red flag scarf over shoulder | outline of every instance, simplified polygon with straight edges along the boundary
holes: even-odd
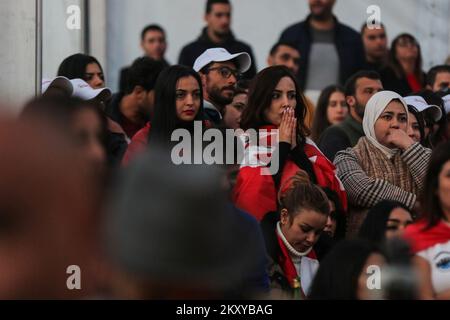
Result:
[[[241,166],[233,193],[233,201],[237,207],[249,213],[259,220],[263,218],[266,213],[276,211],[277,209],[277,192],[273,178],[267,167],[271,159],[273,151],[275,150],[278,130],[275,126],[265,126],[260,128],[257,146],[245,144],[245,152],[244,161]],[[347,210],[347,195],[341,182],[335,173],[337,168],[328,160],[311,140],[307,138],[304,148],[304,152],[312,164],[313,170],[316,176],[317,184],[322,187],[327,187],[337,193],[344,209]],[[301,169],[292,159],[288,159],[282,169],[281,185],[285,185],[285,182],[293,176]],[[244,134],[241,139],[249,140]]]

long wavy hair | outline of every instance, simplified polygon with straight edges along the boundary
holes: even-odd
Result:
[[[272,66],[261,71],[251,83],[248,98],[248,105],[242,114],[241,119],[241,127],[243,130],[252,129],[256,129],[269,123],[265,117],[264,112],[271,106],[272,98],[272,94],[281,79],[288,76],[295,84],[297,105],[295,109],[295,116],[298,120],[297,127],[297,139],[299,143],[304,142],[305,138],[310,133],[304,122],[305,122],[306,110],[306,102],[304,97],[301,92],[298,82],[294,74],[289,69],[284,66]]]

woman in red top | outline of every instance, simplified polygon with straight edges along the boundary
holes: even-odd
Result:
[[[306,110],[304,99],[301,93],[295,76],[285,66],[273,66],[265,69],[259,73],[253,81],[249,94],[247,107],[244,111],[241,118],[241,128],[247,131],[243,136],[246,140],[244,159],[238,174],[233,194],[233,199],[237,207],[253,215],[259,220],[268,212],[277,211],[277,194],[280,185],[302,170],[306,171],[311,182],[323,187],[328,187],[338,193],[345,210],[347,205],[347,199],[346,194],[340,181],[335,175],[335,167],[320,151],[314,143],[306,137],[309,133],[304,123]],[[258,145],[254,146],[249,128],[257,130]],[[281,142],[277,145],[277,139]]]
[[[123,165],[127,165],[138,154],[144,151],[149,143],[167,146],[171,145],[171,137],[174,130],[183,128],[193,132],[195,121],[202,121],[203,117],[203,98],[202,87],[200,78],[196,72],[190,68],[182,66],[176,65],[165,69],[160,75],[155,86],[155,107],[154,116],[151,123],[147,123],[145,127],[136,133],[128,147],[122,162]]]
[[[426,179],[425,180],[421,202],[421,209],[422,217],[418,222],[411,225],[407,228],[404,235],[411,243],[415,261],[419,272],[421,283],[420,291],[422,299],[434,299],[450,300],[450,142],[446,142],[441,144],[433,151],[429,165]]]
[[[398,36],[393,40],[389,54],[389,59],[388,66],[380,72],[384,89],[396,92],[402,96],[406,96],[414,92],[420,91],[424,88],[425,80],[425,74],[422,69],[422,59],[420,46],[416,39],[411,34],[403,33]]]

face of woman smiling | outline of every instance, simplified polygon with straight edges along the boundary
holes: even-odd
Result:
[[[274,90],[272,94],[272,99],[270,107],[265,110],[264,113],[266,120],[270,123],[278,127],[281,123],[282,115],[284,110],[290,108],[294,109],[297,105],[296,94],[296,89],[294,81],[289,77],[283,77],[279,82]]]

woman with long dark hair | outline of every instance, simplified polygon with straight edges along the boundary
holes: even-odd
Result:
[[[123,164],[128,164],[130,160],[143,151],[147,145],[158,144],[167,147],[172,144],[171,139],[172,133],[177,129],[186,129],[193,133],[195,121],[203,121],[203,94],[200,76],[192,69],[184,66],[176,65],[168,68],[162,71],[155,86],[155,112],[151,123],[149,123],[134,136],[128,148],[123,160]]]
[[[391,48],[389,52],[389,59],[388,66],[381,71],[381,76],[384,88],[384,89],[396,92],[403,96],[409,95],[410,93],[420,91],[425,86],[425,74],[422,69],[422,58],[420,46],[418,42],[411,34],[405,33],[399,35],[392,41]]]
[[[260,220],[266,213],[277,211],[277,193],[281,185],[293,176],[300,170],[306,171],[312,183],[324,187],[328,187],[338,193],[344,207],[346,208],[346,194],[339,180],[335,175],[335,167],[319,150],[311,140],[306,138],[309,133],[304,121],[306,111],[305,102],[298,85],[296,78],[289,69],[283,66],[273,66],[265,69],[258,74],[251,85],[248,100],[248,105],[241,117],[241,128],[248,131],[248,139],[244,156],[244,160],[239,171],[233,194],[234,203],[240,208],[248,212]]]
[[[320,95],[316,109],[314,113],[314,119],[313,119],[311,139],[316,142],[318,141],[321,135],[329,126],[341,123],[347,115],[349,111],[346,101],[344,88],[336,85],[332,85],[325,88]]]

